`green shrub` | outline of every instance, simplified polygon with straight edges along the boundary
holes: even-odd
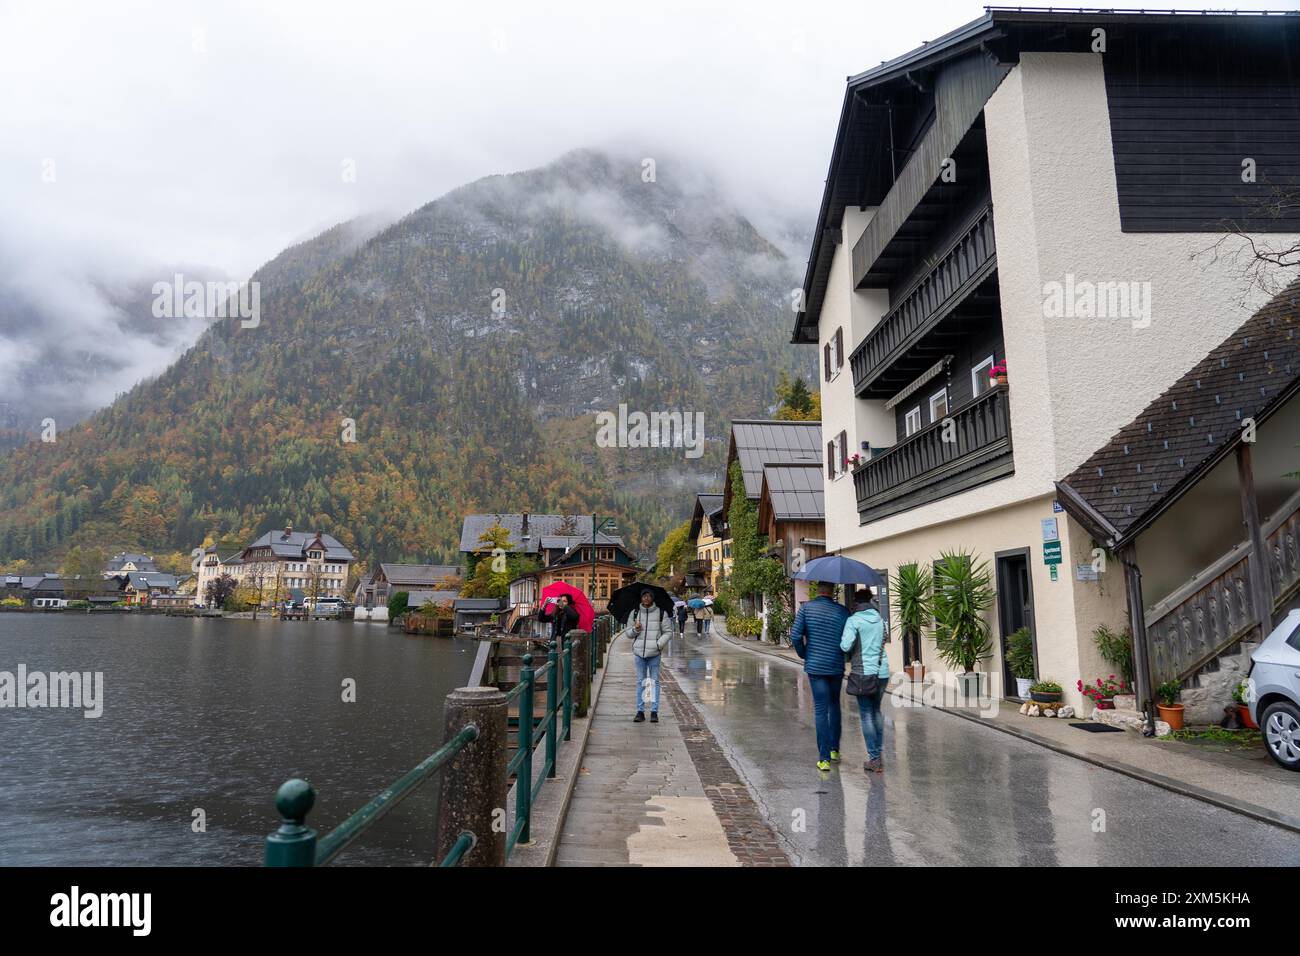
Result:
[[[1030,679],[1034,677],[1035,669],[1032,635],[1027,627],[1022,627],[1009,636],[1007,640],[1007,661],[1013,676],[1018,679]]]
[[[13,608],[23,608],[24,602],[19,598],[10,596],[0,600],[0,607]]]
[[[1051,680],[1041,680],[1031,685],[1031,692],[1048,693],[1063,693],[1063,688],[1059,683]]]
[[[399,591],[389,596],[388,604],[388,611],[389,619],[393,620],[405,613],[408,608],[408,602],[409,592],[405,591]]]
[[[1173,706],[1176,702],[1179,696],[1181,689],[1181,682],[1177,680],[1169,680],[1159,685],[1156,691],[1157,695],[1165,706]]]
[[[1131,633],[1127,627],[1120,631],[1115,631],[1104,624],[1094,629],[1094,642],[1101,656],[1109,665],[1115,668],[1126,684],[1132,685],[1135,678]]]
[[[727,631],[734,636],[743,637],[759,637],[762,632],[762,619],[756,616],[731,615],[727,618],[726,625]]]

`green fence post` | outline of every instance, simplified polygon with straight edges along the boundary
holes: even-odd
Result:
[[[523,756],[516,775],[516,818],[523,821],[516,845],[526,845],[530,843],[530,823],[532,780],[532,768],[534,692],[534,673],[531,654],[524,654],[521,678],[524,688],[521,693],[517,733],[517,747]]]
[[[573,644],[567,633],[563,638],[562,650],[563,673],[564,677],[562,707],[563,721],[563,740],[569,742],[571,735],[571,724],[574,700],[573,683]]]
[[[305,825],[305,819],[314,804],[315,792],[307,781],[295,778],[283,783],[276,794],[275,805],[282,818],[280,828],[265,839],[265,865],[269,867],[314,867],[317,837],[316,831]]]
[[[547,681],[546,755],[548,764],[547,777],[554,778],[557,772],[557,735],[558,683],[560,679],[560,670],[559,655],[552,641],[548,655],[549,670]]]

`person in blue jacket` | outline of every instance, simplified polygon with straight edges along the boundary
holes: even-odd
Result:
[[[817,769],[824,771],[830,770],[830,761],[840,761],[841,715],[839,696],[844,673],[844,656],[839,646],[849,612],[834,600],[834,583],[819,582],[817,587],[818,596],[800,607],[796,615],[791,634],[792,645],[801,658],[812,690],[818,753]]]
[[[862,730],[868,758],[863,770],[878,773],[883,772],[882,752],[884,724],[881,705],[889,675],[888,661],[883,649],[884,637],[883,620],[875,603],[873,593],[868,587],[857,591],[854,596],[855,611],[845,622],[839,647],[843,652],[850,652],[851,673],[862,675],[876,674],[880,680],[880,688],[876,695],[857,697]]]

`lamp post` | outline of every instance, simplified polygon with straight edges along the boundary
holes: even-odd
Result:
[[[617,530],[613,517],[607,517],[598,524],[597,516],[594,512],[591,516],[592,528],[591,573],[589,584],[589,599],[594,603],[596,594],[597,552],[597,534],[608,525],[612,533]]]

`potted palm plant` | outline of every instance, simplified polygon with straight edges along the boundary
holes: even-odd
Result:
[[[1027,627],[1021,627],[1007,638],[1007,663],[1017,686],[1017,696],[1023,699],[1028,699],[1035,674],[1035,666],[1032,636]]]
[[[932,576],[929,570],[916,563],[899,566],[896,577],[893,598],[895,611],[903,639],[903,657],[906,671],[912,681],[920,681],[924,679],[925,669],[920,662],[920,645],[924,626],[934,616],[931,604]]]
[[[959,552],[943,552],[934,569],[932,603],[935,625],[936,648],[942,660],[954,670],[960,669],[958,683],[964,698],[978,697],[980,692],[980,675],[974,667],[990,656],[992,647],[991,631],[985,615],[992,604],[994,595],[988,562],[976,563],[974,554]]]
[[[1181,730],[1184,726],[1184,705],[1176,703],[1181,690],[1181,682],[1177,680],[1169,680],[1159,685],[1156,692],[1161,702],[1157,704],[1158,717],[1167,723],[1171,730]]]

